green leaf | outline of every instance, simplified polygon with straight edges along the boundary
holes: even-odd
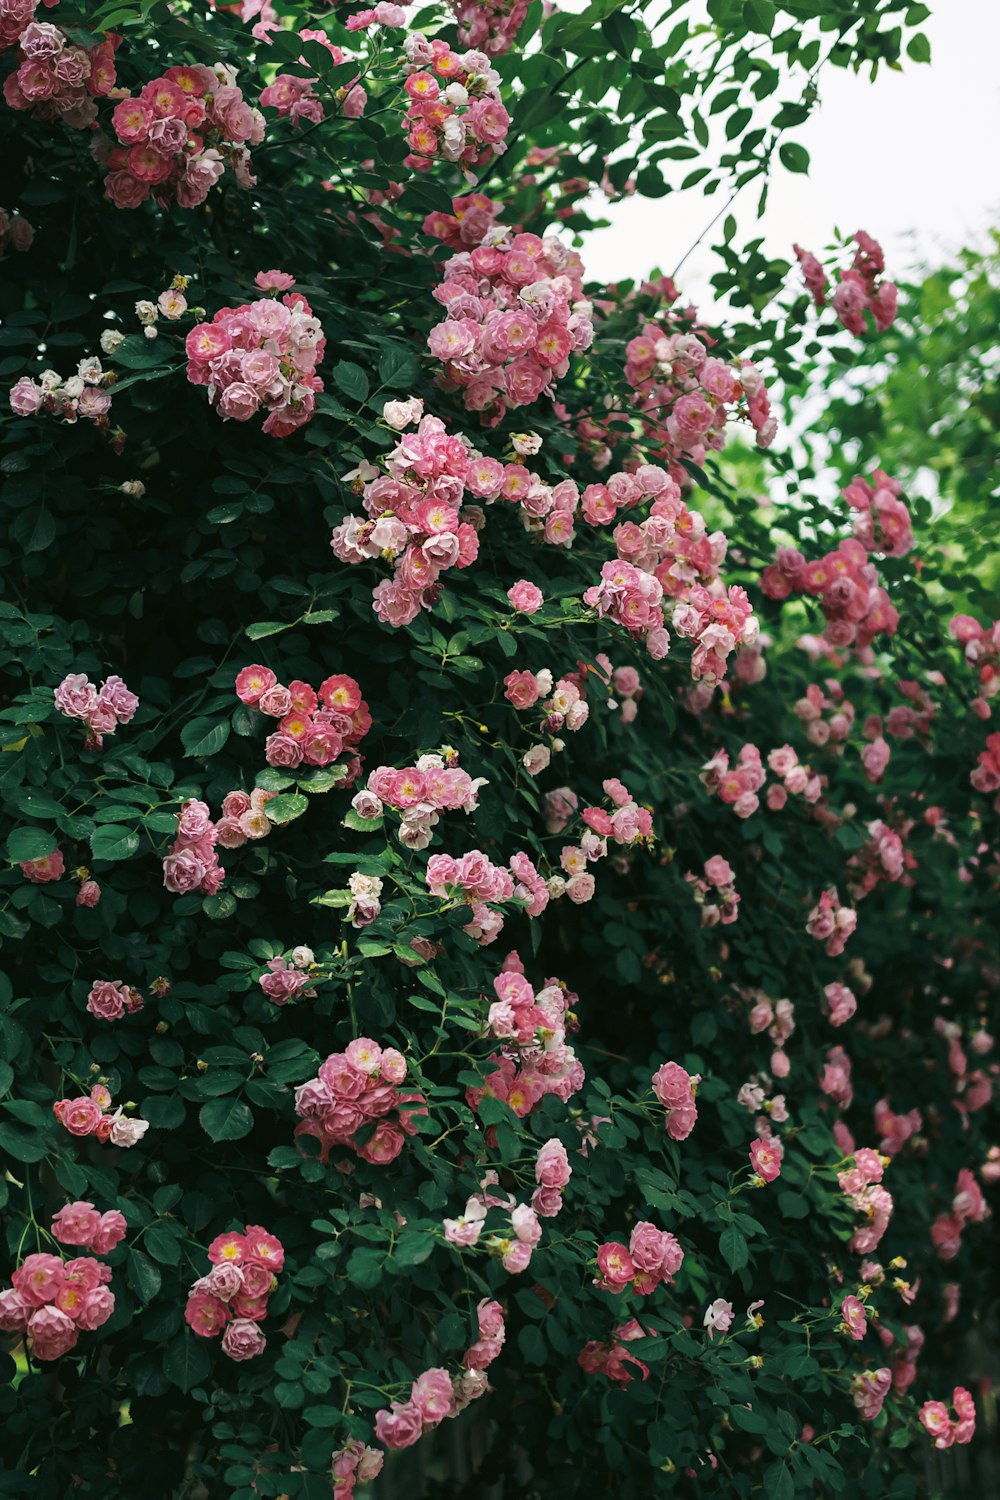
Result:
[[[797,143],[788,142],[779,147],[779,156],[782,163],[791,173],[808,173],[810,158],[808,151]]]
[[[268,818],[273,824],[285,824],[299,818],[309,807],[309,798],[296,792],[277,795],[265,804],[265,811]]]
[[[774,0],[745,0],[743,11],[745,21],[750,30],[761,34],[770,35],[773,27],[776,15],[776,8]]]
[[[170,1343],[164,1356],[163,1369],[169,1381],[186,1394],[207,1377],[211,1368],[211,1356],[207,1347],[207,1341],[198,1338],[186,1330]]]
[[[130,858],[138,851],[140,844],[139,835],[134,831],[115,824],[108,824],[94,830],[90,837],[90,845],[95,859],[118,861]]]
[[[13,862],[29,861],[45,857],[55,851],[57,844],[55,837],[47,831],[33,828],[20,828],[11,833],[7,841],[7,857]]]
[[[930,41],[924,33],[918,33],[909,40],[906,48],[907,54],[915,63],[930,63],[932,54]]]
[[[735,1272],[747,1265],[749,1257],[747,1241],[741,1232],[734,1227],[730,1226],[725,1229],[720,1237],[720,1251],[731,1271]]]
[[[162,1274],[149,1258],[139,1250],[129,1250],[127,1259],[128,1279],[144,1305],[153,1300],[159,1291],[162,1283]]]
[[[340,390],[360,404],[366,400],[369,390],[369,382],[364,370],[358,365],[348,361],[340,361],[333,369],[333,380]]]
[[[343,825],[355,831],[364,832],[372,832],[382,826],[384,818],[380,815],[371,819],[362,817],[353,809],[349,809],[343,820]]]
[[[265,621],[246,626],[245,634],[249,639],[255,641],[281,632],[292,627],[290,622]]]
[[[199,1119],[203,1128],[213,1141],[238,1140],[248,1135],[253,1127],[253,1114],[249,1107],[237,1099],[222,1098],[209,1101],[199,1110]]]
[[[188,722],[181,731],[181,740],[187,755],[197,758],[206,758],[218,752],[225,744],[230,736],[231,726],[228,720],[219,721],[205,717],[200,717]]]
[[[30,507],[20,513],[11,528],[11,534],[24,553],[29,554],[46,550],[54,540],[56,535],[56,524],[51,514],[45,509]]]
[[[395,389],[409,389],[417,381],[419,374],[417,362],[412,353],[394,346],[383,347],[379,360],[379,375],[382,385]]]

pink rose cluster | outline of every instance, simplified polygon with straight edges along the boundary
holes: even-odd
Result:
[[[851,1381],[852,1399],[862,1421],[874,1422],[880,1414],[886,1397],[892,1385],[892,1372],[887,1366],[874,1369],[867,1369],[854,1376]]]
[[[649,1367],[635,1356],[629,1353],[626,1347],[627,1343],[656,1334],[654,1330],[645,1330],[637,1319],[633,1318],[614,1328],[610,1344],[593,1340],[587,1342],[580,1351],[577,1362],[584,1371],[590,1374],[602,1374],[623,1388],[628,1386],[634,1376],[628,1365],[634,1366],[640,1373],[643,1381],[649,1377]]]
[[[431,842],[432,830],[438,823],[442,812],[462,810],[467,816],[477,808],[479,791],[486,782],[485,778],[473,778],[459,766],[457,752],[449,750],[420,756],[415,766],[398,770],[384,765],[375,768],[368,776],[366,788],[355,795],[351,804],[358,816],[368,819],[381,817],[384,805],[402,813],[397,837],[404,847],[421,850]]]
[[[898,628],[899,616],[886,591],[879,583],[875,567],[870,563],[863,543],[855,537],[841,541],[836,549],[809,563],[796,548],[782,547],[778,549],[775,563],[765,568],[761,576],[761,590],[772,599],[783,600],[793,595],[808,594],[819,598],[826,621],[825,640],[832,647],[841,648],[855,643],[859,648],[868,647],[879,633],[893,635]]]
[[[190,799],[184,803],[178,817],[177,833],[163,864],[163,885],[169,891],[176,894],[187,894],[197,891],[207,895],[216,894],[224,882],[225,872],[214,849],[219,835],[207,804],[197,799]]]
[[[566,1035],[576,1024],[575,1010],[580,998],[558,978],[550,978],[537,990],[527,981],[519,954],[512,950],[492,984],[496,1000],[489,1005],[488,1020],[489,1032],[503,1044],[486,1062],[493,1066],[482,1085],[466,1088],[467,1103],[476,1112],[484,1095],[506,1102],[519,1118],[528,1116],[545,1095],[553,1094],[565,1103],[585,1083],[584,1069]],[[546,1217],[559,1212],[554,1198],[544,1198],[544,1209],[533,1198],[533,1205]],[[537,1179],[541,1187],[565,1186],[552,1180]],[[555,1159],[559,1155],[550,1144],[549,1156]],[[553,1169],[557,1176],[561,1170],[557,1165]]]
[[[946,1449],[956,1444],[969,1444],[975,1434],[976,1418],[974,1399],[965,1387],[955,1386],[952,1397],[952,1404],[957,1416],[952,1417],[945,1403],[938,1401],[926,1401],[919,1411],[919,1420],[932,1439],[935,1448]]]
[[[489,1367],[499,1355],[505,1342],[506,1332],[503,1309],[498,1301],[483,1298],[477,1305],[477,1317],[478,1337],[462,1357],[462,1366],[470,1371],[482,1371]]]
[[[950,621],[950,634],[962,647],[965,662],[976,674],[980,690],[970,705],[978,717],[985,720],[990,717],[989,701],[1000,689],[1000,619],[986,627],[968,615],[957,615]]]
[[[369,1483],[381,1473],[385,1455],[379,1450],[366,1445],[357,1439],[350,1438],[344,1447],[336,1451],[332,1457],[331,1475],[333,1483],[333,1500],[352,1500],[356,1485]]]
[[[359,564],[381,556],[393,562],[393,578],[379,583],[373,591],[373,607],[380,621],[396,628],[410,623],[422,609],[431,609],[441,593],[440,575],[452,567],[468,568],[478,556],[479,542],[475,526],[459,518],[464,494],[470,482],[471,449],[463,438],[449,435],[441,419],[422,415],[422,401],[410,400],[408,422],[418,422],[417,430],[402,437],[384,460],[385,475],[367,463],[346,478],[357,478],[368,520],[348,514],[333,531],[331,543],[335,556],[344,563]]]
[[[897,289],[894,283],[884,278],[884,256],[881,246],[866,231],[859,230],[852,240],[857,247],[852,268],[841,272],[832,299],[832,305],[840,322],[850,332],[860,336],[866,331],[864,312],[870,313],[877,331],[884,331],[892,325],[897,315]],[[796,244],[793,249],[798,259],[803,278],[817,308],[825,306],[828,281],[826,273],[816,256]]]
[[[32,21],[38,5],[38,0],[0,0],[0,53],[16,45],[24,31]]]
[[[478,1244],[489,1208],[499,1207],[510,1215],[510,1229],[491,1234],[486,1244],[487,1251],[499,1255],[504,1268],[511,1274],[521,1274],[526,1270],[542,1234],[538,1210],[527,1204],[518,1204],[513,1195],[498,1196],[490,1190],[498,1180],[496,1172],[489,1171],[482,1180],[480,1192],[470,1197],[460,1218],[456,1220],[446,1218],[443,1222],[445,1242],[461,1247],[469,1247]],[[466,1363],[473,1359],[476,1368],[485,1368],[499,1352],[499,1346],[494,1340],[482,1340],[482,1347],[474,1347],[465,1356]]]
[[[934,1021],[934,1030],[948,1042],[948,1068],[955,1091],[954,1106],[965,1117],[984,1108],[992,1101],[993,1079],[981,1068],[969,1069],[967,1052],[962,1044],[962,1032],[959,1024],[938,1014]],[[979,1055],[984,1056],[993,1049],[994,1038],[980,1027],[969,1039],[970,1046]],[[997,1068],[993,1064],[989,1072],[995,1073]]]
[[[540,730],[552,737],[551,745],[535,744],[521,758],[525,769],[530,775],[536,776],[550,764],[552,749],[562,746],[557,738],[563,732],[578,732],[588,720],[590,710],[585,695],[585,682],[580,674],[568,674],[554,682],[552,672],[546,667],[536,672],[525,670],[512,670],[504,680],[505,698],[520,711],[539,706],[541,715]]]
[[[28,220],[16,211],[10,213],[0,206],[0,255],[3,255],[9,247],[18,252],[26,252],[31,246],[35,233],[34,228]]]
[[[961,1168],[958,1175],[950,1213],[939,1215],[933,1222],[931,1228],[931,1240],[940,1259],[945,1263],[954,1259],[960,1249],[963,1232],[968,1223],[983,1223],[989,1216],[990,1211],[974,1174],[968,1168]]]
[[[754,991],[750,997],[752,1004],[748,1019],[751,1033],[756,1035],[766,1030],[775,1048],[770,1060],[770,1071],[777,1078],[786,1078],[792,1069],[784,1046],[795,1030],[794,1003],[785,997],[773,1002],[763,991]],[[781,1119],[776,1113],[773,1118]]]
[[[618,1242],[605,1242],[598,1248],[597,1261],[599,1274],[593,1282],[599,1290],[617,1294],[630,1290],[644,1296],[650,1295],[662,1284],[670,1284],[683,1262],[684,1252],[675,1236],[647,1221],[641,1221],[633,1227],[628,1247]]]
[[[880,469],[875,469],[869,482],[857,475],[841,493],[858,513],[854,525],[854,534],[869,554],[879,554],[891,557],[902,557],[912,550],[914,540],[910,515],[907,505],[899,498],[902,494],[902,485]]]
[[[482,412],[484,421],[495,425],[507,409],[533,404],[568,372],[571,353],[587,349],[593,341],[592,305],[583,298],[581,258],[555,238],[510,231],[498,224],[489,235],[488,243],[456,254],[444,264],[444,278],[432,295],[446,310],[446,318],[432,329],[427,342],[432,354],[442,362],[445,389],[461,389],[467,410]]]
[[[228,792],[223,799],[221,806],[221,816],[215,824],[216,841],[222,848],[233,849],[241,847],[248,841],[255,841],[267,837],[274,827],[266,813],[266,804],[279,793],[255,787],[249,794],[239,789]]]
[[[392,1401],[389,1408],[379,1410],[374,1417],[376,1438],[391,1450],[413,1446],[425,1432],[436,1427],[446,1418],[456,1416],[471,1401],[486,1392],[486,1377],[479,1371],[467,1371],[453,1379],[446,1368],[436,1367],[426,1371],[413,1381],[408,1399],[404,1402]]]
[[[127,1226],[124,1216],[117,1210],[110,1210],[100,1213],[90,1201],[76,1201],[66,1205],[53,1216],[51,1228],[54,1238],[61,1244],[92,1250],[95,1255],[108,1255],[125,1237]]]
[[[697,1119],[696,1088],[701,1075],[691,1075],[677,1062],[668,1062],[661,1065],[651,1080],[655,1096],[666,1111],[665,1127],[670,1138],[676,1141],[684,1140],[691,1134]]]
[[[441,38],[430,39],[419,31],[410,31],[403,42],[406,56],[404,90],[407,100],[404,122],[409,151],[403,162],[412,171],[428,172],[436,157],[469,170],[476,166],[484,166],[495,156],[503,153],[511,119],[500,98],[500,77],[484,53],[473,49],[458,54]]]
[[[740,897],[735,887],[735,875],[729,864],[722,855],[714,855],[705,862],[703,875],[699,876],[690,871],[686,872],[684,878],[692,892],[695,902],[700,907],[700,925],[705,928],[718,924],[729,925],[737,920]]]
[[[266,124],[260,111],[247,105],[233,71],[221,63],[214,68],[197,64],[171,66],[163,75],[145,84],[138,96],[121,98],[111,118],[119,144],[106,152],[105,194],[116,207],[133,209],[150,197],[159,207],[193,208],[203,203],[229,163],[239,187],[250,188],[255,184],[248,147],[263,142]]]
[[[809,913],[806,924],[806,933],[818,941],[824,942],[826,955],[833,957],[843,953],[847,941],[857,927],[857,912],[852,908],[841,905],[836,888],[831,887],[823,890],[818,900]]]
[[[279,683],[272,669],[256,664],[242,668],[236,679],[235,692],[242,703],[278,721],[276,730],[265,741],[265,756],[269,765],[283,769],[297,769],[300,765],[323,767],[332,763],[345,751],[354,751],[371,728],[371,716],[356,679],[345,674],[334,674],[324,680],[316,691],[305,681],[295,680],[287,686]]]
[[[52,1219],[52,1234],[61,1244],[90,1249],[93,1253],[65,1261],[58,1255],[41,1253],[29,1254],[12,1276],[12,1288],[0,1291],[0,1331],[25,1334],[31,1355],[42,1362],[58,1359],[76,1346],[80,1332],[96,1331],[109,1319],[115,1308],[115,1297],[108,1287],[112,1271],[93,1257],[110,1253],[126,1235],[126,1220],[116,1209],[100,1214],[90,1202],[74,1202],[61,1209]]]
[[[119,725],[131,722],[139,705],[139,698],[129,690],[120,676],[112,675],[106,679],[98,690],[85,674],[75,673],[67,676],[54,691],[55,708],[66,717],[83,722],[87,728],[86,748],[101,748],[104,734],[113,734]]]
[[[906,1144],[924,1128],[924,1119],[918,1109],[907,1110],[906,1115],[898,1115],[891,1107],[888,1100],[878,1100],[874,1109],[874,1124],[879,1132],[879,1151],[886,1157],[898,1157]]]
[[[846,699],[842,684],[834,679],[828,679],[823,686],[813,683],[807,687],[805,695],[793,704],[793,712],[805,728],[808,739],[816,746],[823,746],[829,743],[836,745],[846,740],[854,724],[855,711],[852,703]]]
[[[641,639],[653,660],[661,660],[669,652],[670,638],[665,626],[662,607],[663,589],[655,575],[622,560],[603,563],[600,583],[592,585],[584,592],[583,603],[594,609],[601,620],[607,618],[621,626],[635,639]]]
[[[89,1094],[55,1101],[52,1107],[56,1119],[71,1134],[77,1137],[93,1135],[98,1141],[129,1149],[142,1139],[149,1127],[149,1122],[141,1118],[128,1118],[123,1115],[122,1106],[111,1114],[112,1096],[106,1085],[98,1084],[92,1087]]]
[[[916,864],[914,856],[907,851],[900,833],[890,828],[884,821],[877,819],[867,825],[868,837],[848,862],[849,890],[853,899],[861,900],[880,884],[887,882],[901,882],[912,885],[912,878],[905,873]],[[912,825],[904,825],[904,832]]]
[[[344,1052],[328,1055],[317,1075],[296,1088],[295,1107],[301,1121],[295,1128],[295,1137],[310,1136],[320,1142],[320,1160],[326,1162],[333,1146],[346,1146],[371,1165],[389,1165],[402,1151],[406,1135],[417,1132],[411,1115],[426,1112],[423,1096],[415,1092],[399,1092],[408,1070],[404,1057],[395,1048],[382,1048],[368,1037],[353,1039]],[[357,1140],[358,1131],[374,1126],[363,1144]]]
[[[766,775],[758,748],[750,742],[741,746],[736,765],[731,768],[727,752],[721,749],[702,767],[699,778],[710,794],[717,795],[724,804],[732,806],[736,815],[743,819],[752,815],[759,806],[758,792],[764,784]]]
[[[528,0],[449,0],[456,18],[459,42],[466,47],[477,48],[492,57],[503,55],[510,50],[527,13]]]
[[[824,987],[825,1010],[830,1024],[838,1028],[852,1018],[857,1009],[857,998],[852,990],[845,984],[838,982],[831,982]]]
[[[114,1021],[127,1014],[134,1014],[144,1009],[144,999],[139,991],[119,980],[95,981],[92,985],[87,997],[86,1007],[89,1013],[100,1019]]]
[[[970,773],[970,782],[975,790],[987,795],[1000,790],[1000,731],[988,735],[985,747],[978,755],[976,768]]]
[[[265,108],[274,108],[280,117],[288,117],[297,127],[304,121],[317,125],[326,117],[322,98],[314,91],[318,78],[279,73],[261,92],[258,103]],[[338,89],[336,96],[340,102],[341,112],[345,117],[355,119],[363,115],[367,102],[367,93],[356,80]],[[303,43],[311,41],[324,47],[330,55],[334,66],[339,66],[352,60],[351,56],[330,42],[325,32],[315,29],[302,29],[298,35]],[[299,57],[300,66],[308,66],[305,58]]]
[[[463,930],[485,947],[499,936],[504,924],[503,914],[490,908],[514,899],[519,893],[526,898],[528,917],[538,916],[548,903],[549,896],[546,884],[526,854],[520,853],[512,858],[510,870],[494,864],[482,851],[475,849],[458,858],[445,854],[431,855],[424,876],[431,895],[452,903],[465,902],[471,907],[470,918]],[[519,882],[515,888],[514,874]]]
[[[266,971],[258,980],[262,992],[276,1005],[283,1006],[303,994],[314,996],[316,992],[311,987],[314,978],[310,972],[314,963],[314,955],[310,948],[298,947],[292,951],[291,960],[283,958],[274,958],[267,963]]]
[[[91,421],[103,434],[110,428],[111,391],[101,388],[108,377],[99,360],[89,356],[79,360],[76,375],[64,379],[55,370],[43,370],[37,379],[23,376],[11,387],[8,398],[11,409],[17,416],[32,416],[41,413],[53,416],[65,423],[73,424],[82,418]]]
[[[705,341],[692,331],[672,331],[657,322],[649,322],[626,345],[625,379],[636,393],[637,415],[645,424],[648,441],[665,456],[677,481],[683,481],[686,473],[679,461],[683,457],[702,465],[708,450],[720,450],[724,445],[726,427],[731,417],[743,417],[750,421],[759,448],[769,448],[777,432],[764,379],[757,367],[748,360],[735,365],[710,355]]]
[[[863,1218],[863,1224],[854,1230],[848,1247],[855,1253],[868,1256],[875,1250],[886,1232],[893,1210],[893,1199],[882,1184],[884,1158],[874,1150],[862,1147],[853,1151],[853,1165],[838,1173],[838,1184],[852,1210]]]
[[[315,413],[316,397],[325,387],[315,368],[323,359],[326,342],[320,322],[301,293],[289,290],[295,283],[285,272],[258,272],[257,288],[274,293],[235,308],[223,307],[216,312],[211,322],[199,323],[186,335],[187,379],[194,385],[206,386],[209,402],[224,420],[250,421],[263,409],[266,414],[261,429],[273,437],[285,437],[309,422]]]
[[[269,1298],[277,1286],[277,1277],[284,1265],[284,1248],[278,1239],[260,1226],[248,1225],[242,1233],[234,1230],[216,1237],[206,1251],[212,1269],[192,1285],[185,1308],[185,1319],[197,1337],[212,1338],[222,1332],[221,1349],[233,1361],[243,1361],[260,1356],[266,1347],[266,1338],[259,1326],[267,1314]]]
[[[65,873],[65,861],[62,853],[58,848],[50,854],[26,861],[19,862],[19,867],[27,881],[36,884],[45,884],[60,880]]]
[[[35,118],[49,121],[60,120],[76,130],[91,127],[97,115],[96,99],[107,95],[116,84],[115,53],[122,37],[110,32],[94,47],[78,46],[59,26],[31,19],[35,4],[17,0],[4,0],[0,15],[0,50],[17,42],[18,56],[15,69],[7,75],[3,87],[4,99],[13,110],[30,111]]]
[[[480,192],[452,199],[453,212],[449,214],[440,210],[434,211],[425,217],[422,227],[424,233],[443,242],[448,247],[457,250],[473,249],[483,244],[493,229],[495,221],[503,211],[503,204]]]

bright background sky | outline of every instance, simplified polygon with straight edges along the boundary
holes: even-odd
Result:
[[[932,44],[931,64],[905,62],[902,73],[880,69],[876,80],[829,66],[820,75],[820,104],[807,124],[787,136],[802,143],[812,156],[808,178],[775,168],[766,213],[758,228],[770,253],[791,260],[793,241],[818,251],[832,239],[835,227],[848,235],[863,227],[884,245],[888,274],[903,278],[920,263],[941,264],[953,250],[977,241],[987,227],[1000,224],[1000,0],[928,0],[933,14],[921,27]],[[610,280],[644,277],[655,265],[668,274],[725,200],[723,190],[707,200],[695,189],[654,200],[635,198],[606,206],[611,227],[588,234],[582,254],[589,278]],[[707,301],[709,275],[717,268],[708,246],[702,246],[687,260],[679,280],[684,295]],[[751,237],[758,188],[751,184],[734,204],[740,243]]]

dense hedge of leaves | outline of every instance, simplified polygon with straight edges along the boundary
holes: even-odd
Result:
[[[997,648],[964,652],[952,616],[995,617],[981,580],[990,541],[987,478],[957,479],[982,450],[987,416],[964,334],[921,342],[921,316],[996,304],[996,279],[979,263],[904,296],[898,329],[851,336],[805,295],[795,260],[767,260],[734,208],[718,229],[727,327],[684,309],[665,277],[638,288],[584,283],[594,327],[548,395],[481,417],[427,347],[449,256],[488,241],[490,221],[572,244],[599,215],[594,194],[702,185],[707,199],[809,164],[793,133],[817,101],[821,67],[926,62],[925,6],[893,0],[709,0],[710,25],[597,0],[581,13],[495,10],[497,94],[511,117],[506,154],[407,165],[402,38],[421,30],[462,49],[487,7],[432,10],[367,30],[345,25],[348,8],[108,2],[39,13],[82,49],[115,33],[116,96],[96,95],[97,130],[3,104],[1,202],[8,216],[2,240],[0,375],[5,388],[98,357],[108,413],[64,385],[58,412],[6,412],[1,426],[6,602],[0,605],[5,870],[0,876],[0,1132],[4,1288],[29,1254],[61,1254],[51,1217],[78,1200],[124,1215],[126,1235],[107,1255],[115,1310],[55,1362],[14,1327],[4,1334],[3,1494],[47,1497],[346,1496],[353,1482],[330,1471],[351,1440],[380,1447],[374,1423],[428,1369],[455,1380],[455,1421],[386,1463],[410,1489],[451,1493],[445,1430],[474,1432],[475,1484],[527,1495],[919,1496],[932,1437],[918,1411],[978,1379],[965,1351],[990,1291],[991,1236],[977,1184],[996,1176],[992,1046],[997,986],[995,796],[982,773]],[[371,606],[388,561],[341,562],[329,542],[401,435],[393,407],[414,398],[484,457],[527,468],[544,488],[657,465],[730,549],[701,565],[710,601],[743,587],[761,623],[713,678],[666,598],[667,656],[583,599],[616,555],[615,526],[650,511],[577,522],[572,548],[557,544],[515,499],[479,506],[474,561],[445,571],[408,624],[380,624]],[[117,206],[103,194],[116,102],[175,67],[230,65],[249,107],[278,76],[313,80],[322,113],[297,122],[268,107],[248,186],[229,169],[200,205]],[[254,277],[278,267],[308,301],[326,337],[314,414],[286,436],[223,417],[186,371],[185,339],[196,323],[264,296]],[[760,581],[780,545],[816,560],[850,536],[856,517],[839,488],[881,466],[903,482],[916,544],[867,548],[899,626],[860,646],[825,638],[819,588],[779,601]],[[735,431],[721,452],[674,440],[627,359],[648,326],[701,340],[738,375],[751,359],[767,379],[780,434],[766,456]],[[297,1135],[296,1090],[360,1037],[405,1059],[402,1151],[381,1164],[367,1123],[350,1148]],[[248,1225],[278,1237],[285,1260],[260,1321],[265,1350],[236,1360],[184,1320],[210,1244]],[[496,976],[521,968],[536,993],[555,981],[584,1079],[558,1092],[511,1095],[490,1020]],[[251,664],[283,684],[358,683],[361,741],[325,765],[266,764],[270,720],[234,689]],[[427,842],[399,840],[400,813],[357,797],[375,767],[412,768],[428,754],[483,780],[475,809],[443,811]],[[267,791],[259,837],[217,850],[225,877],[185,893],[163,885],[182,810]],[[645,1222],[676,1237],[684,1263],[659,1286],[608,1290],[598,1252]],[[428,889],[428,861],[475,850],[522,882],[515,896],[481,904],[484,944],[459,893]],[[53,698],[66,676],[121,677],[140,702],[98,746]],[[842,1183],[855,1146],[880,1151],[893,1213],[870,1252]],[[531,1202],[539,1150],[557,1140],[573,1172],[528,1261],[510,1208]],[[708,762],[756,746],[769,780],[756,811],[718,794]],[[97,1088],[146,1133],[73,1134],[52,1110]],[[515,708],[505,679],[546,669],[590,710]],[[698,1078],[695,1127],[683,1138],[650,1079],[671,1061]],[[507,1338],[478,1383],[465,1365],[483,1299],[501,1304]],[[932,500],[915,482],[938,432],[918,429],[929,405],[952,465]],[[841,952],[812,913],[828,891],[858,922]],[[486,1224],[471,1246],[444,1234],[479,1194]],[[115,980],[130,999],[116,1020],[94,1015],[93,987]],[[482,232],[464,241],[454,199],[487,194]],[[740,899],[715,902],[702,872],[719,856]],[[302,979],[285,1005],[259,984],[287,962]],[[777,1179],[749,1164],[753,1140],[782,1143]],[[652,827],[607,835],[615,798]],[[526,579],[545,600],[533,614],[512,607],[507,591]],[[582,847],[595,881],[562,893]],[[832,1026],[839,985],[857,997],[856,1015]],[[784,746],[801,779],[766,767]],[[340,107],[363,85],[364,113]]]

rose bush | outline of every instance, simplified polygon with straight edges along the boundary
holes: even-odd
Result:
[[[5,602],[0,605],[5,866],[0,878],[0,1104],[4,1493],[48,1497],[348,1496],[370,1481],[433,1495],[464,1485],[518,1495],[921,1496],[938,1452],[973,1441],[981,1377],[971,1336],[992,1296],[990,1200],[1000,1169],[995,1108],[998,749],[989,723],[1000,672],[981,419],[963,330],[920,345],[925,288],[898,287],[872,234],[770,260],[737,213],[736,193],[809,163],[794,134],[816,102],[821,67],[926,62],[925,7],[907,0],[711,0],[707,30],[675,4],[670,22],[599,0],[577,14],[476,0],[430,10],[116,0],[99,7],[0,0],[4,80],[0,311]],[[585,233],[607,198],[685,186],[733,196],[716,244],[725,316],[688,306],[671,276],[603,287],[587,277]],[[942,486],[927,490],[927,431],[909,451],[892,416],[902,383],[939,413]],[[960,311],[995,302],[995,277],[980,263],[946,283]]]

